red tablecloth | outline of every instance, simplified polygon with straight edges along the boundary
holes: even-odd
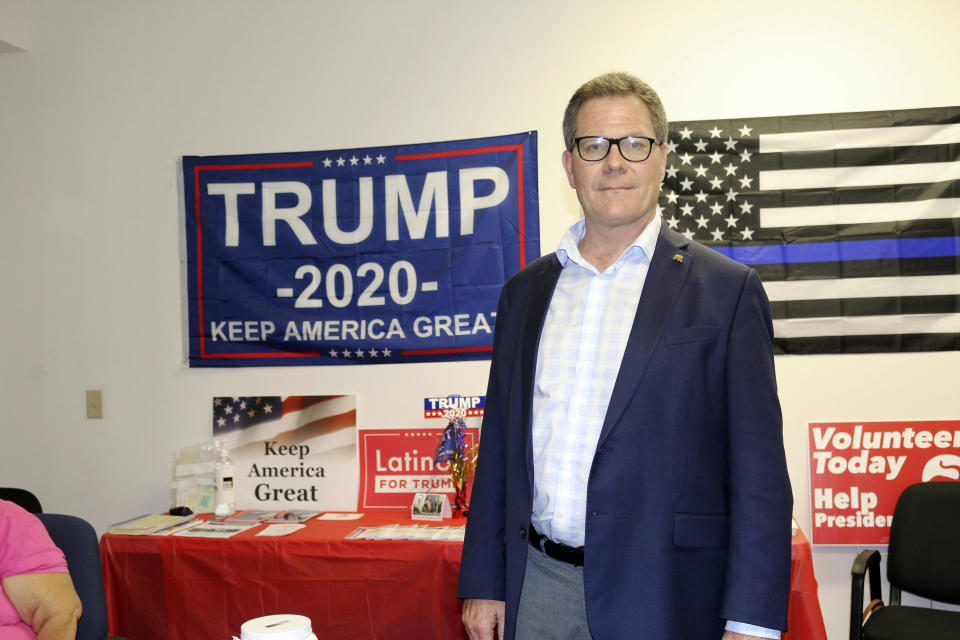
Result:
[[[101,539],[101,554],[111,634],[138,640],[231,640],[245,620],[278,612],[309,616],[318,639],[465,639],[455,592],[462,543],[456,542],[345,540],[345,536],[357,527],[413,523],[404,514],[365,514],[362,519],[351,521],[309,521],[306,528],[282,538],[254,537],[260,526],[227,539],[104,535]],[[810,546],[801,531],[793,538],[792,585],[789,613],[790,631],[783,640],[826,640],[814,579]],[[443,523],[461,525],[462,519]]]
[[[781,640],[827,640],[826,634],[817,594],[817,583],[814,576],[811,547],[803,532],[798,529],[792,540],[791,569],[791,589],[788,612],[788,632],[782,634]]]
[[[101,539],[101,555],[111,634],[138,640],[228,640],[239,633],[243,621],[264,615],[287,613],[309,616],[318,639],[464,638],[455,591],[462,544],[458,542],[383,540],[344,540],[345,536],[359,526],[413,524],[405,514],[366,514],[362,519],[350,521],[308,520],[306,528],[284,537],[254,537],[260,526],[227,539],[104,535]],[[465,521],[461,519],[442,523],[460,525]]]

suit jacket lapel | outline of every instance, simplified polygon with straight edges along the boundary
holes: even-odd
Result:
[[[628,338],[619,372],[614,387],[597,446],[602,444],[631,401],[663,331],[669,313],[693,262],[693,257],[683,249],[690,243],[685,237],[664,226],[661,231],[639,302],[632,329]]]
[[[525,444],[525,454],[530,485],[532,491],[533,475],[532,439],[531,435],[533,391],[535,372],[535,366],[540,336],[551,297],[562,269],[561,264],[554,254],[534,276],[535,280],[521,335],[521,351],[520,358],[522,389],[522,422]]]

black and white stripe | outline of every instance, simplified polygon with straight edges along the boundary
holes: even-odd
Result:
[[[780,353],[826,353],[960,349],[960,106],[928,109],[672,123],[669,143],[672,150],[660,200],[664,221],[673,228],[759,270],[771,301],[777,348]]]

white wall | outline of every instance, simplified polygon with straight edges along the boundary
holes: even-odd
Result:
[[[0,53],[0,329],[0,485],[33,488],[49,511],[78,513],[102,530],[113,520],[167,507],[170,451],[208,438],[212,395],[354,393],[361,425],[420,424],[419,404],[426,395],[483,393],[487,363],[187,370],[182,364],[180,253],[176,159],[182,155],[308,150],[434,141],[539,130],[541,245],[548,252],[579,211],[560,169],[560,117],[571,90],[603,70],[630,69],[658,88],[674,120],[960,105],[956,35],[960,5],[950,0],[807,1],[802,3],[689,1],[684,3],[606,2],[408,2],[104,1],[29,2],[31,39],[27,52]],[[960,352],[931,354],[779,357],[777,363],[797,518],[810,526],[805,424],[811,420],[957,418],[956,374]],[[815,549],[821,601],[831,639],[845,636],[851,549]],[[105,420],[85,419],[84,389],[104,389]]]
[[[0,0],[0,52],[21,51],[29,48],[30,40],[30,24],[27,0]]]

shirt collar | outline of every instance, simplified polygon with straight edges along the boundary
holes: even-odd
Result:
[[[585,260],[581,254],[578,247],[583,238],[585,231],[585,220],[581,218],[567,229],[556,251],[556,255],[560,262],[562,267],[566,267],[569,260],[582,267],[595,271],[597,270]],[[652,259],[662,223],[662,219],[658,211],[631,244],[615,262],[610,268],[615,270],[628,254],[635,254],[638,249],[649,263]]]

